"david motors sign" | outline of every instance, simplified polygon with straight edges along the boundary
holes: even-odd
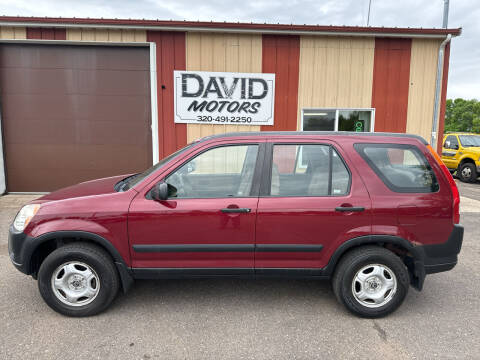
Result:
[[[194,71],[174,71],[174,87],[175,95],[174,99],[175,117],[175,123],[222,124],[251,125],[273,125],[274,109],[275,74],[249,73],[208,72]]]

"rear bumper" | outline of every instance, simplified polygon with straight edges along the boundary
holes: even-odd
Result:
[[[463,240],[464,230],[463,226],[455,224],[453,229],[448,239],[445,243],[428,245],[421,246],[424,256],[424,263],[425,273],[428,274],[436,273],[451,270],[457,263],[457,259],[461,249]]]
[[[457,263],[457,258],[462,246],[464,230],[463,226],[455,224],[453,229],[449,236],[448,240],[444,243],[412,247],[411,251],[414,257],[413,262],[409,267],[411,270],[411,285],[418,290],[422,290],[426,275],[450,270],[454,268]]]

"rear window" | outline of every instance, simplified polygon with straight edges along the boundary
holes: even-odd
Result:
[[[385,184],[388,188],[395,192],[404,193],[429,193],[439,191],[439,186],[436,177],[427,160],[417,147],[411,145],[395,144],[355,144],[354,146],[357,151]]]

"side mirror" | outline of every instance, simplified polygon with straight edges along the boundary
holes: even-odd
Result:
[[[151,191],[151,195],[152,199],[158,201],[167,200],[168,198],[168,186],[166,182],[160,182],[153,187]]]
[[[446,141],[445,144],[445,148],[450,148],[451,144],[450,141]]]

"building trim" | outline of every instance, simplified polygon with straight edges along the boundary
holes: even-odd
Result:
[[[157,81],[157,70],[156,47],[156,42],[149,42],[150,54],[150,80],[151,102],[151,124],[152,146],[152,160],[153,164],[159,163],[159,141],[158,130],[159,126],[158,119],[158,104]]]
[[[449,68],[450,48],[450,42],[446,44],[444,55],[443,65],[442,84],[441,97],[440,114],[438,127],[437,146],[437,152],[441,155],[442,149],[445,123],[446,103],[448,79]]]
[[[456,37],[461,34],[462,29],[409,28],[367,27],[345,26],[304,25],[284,24],[273,24],[218,22],[172,21],[157,20],[113,19],[57,18],[21,17],[2,16],[0,20],[0,26],[54,27],[61,27],[76,28],[80,27],[101,28],[140,29],[146,30],[212,32],[224,32],[276,34],[315,35],[360,36],[405,37],[429,37],[440,38],[449,33]]]

